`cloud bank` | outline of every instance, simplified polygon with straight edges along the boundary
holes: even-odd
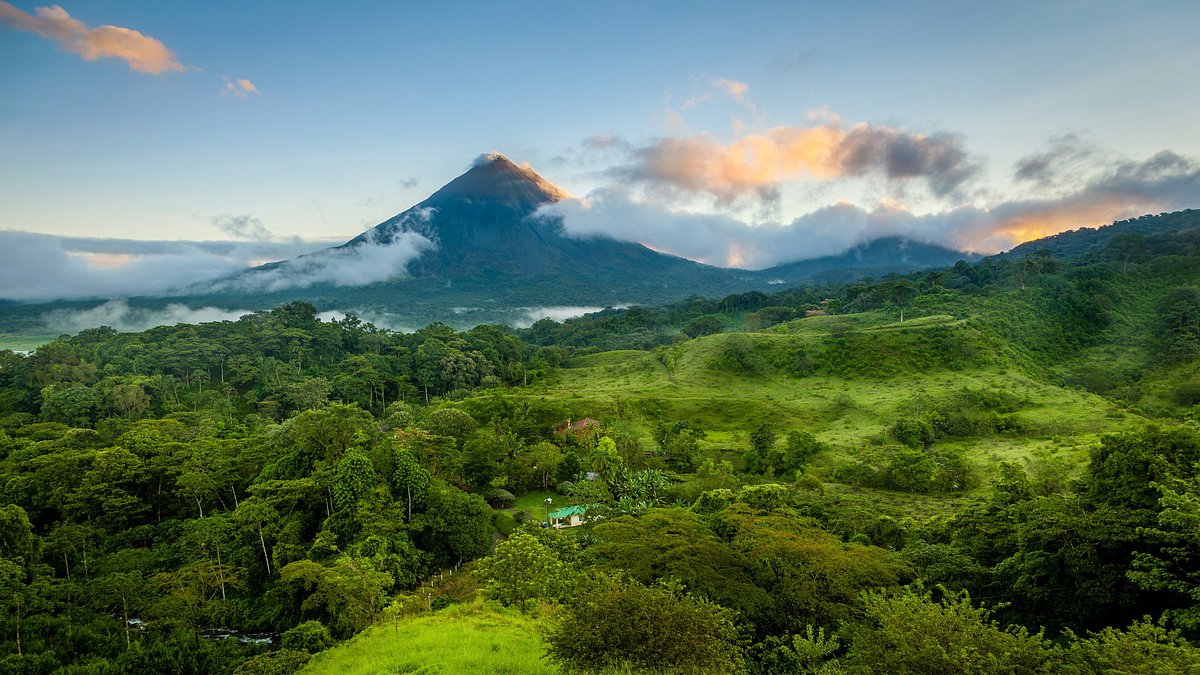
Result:
[[[123,332],[140,332],[156,326],[183,323],[194,324],[221,321],[234,321],[244,315],[253,313],[252,310],[228,310],[210,306],[193,309],[181,304],[169,304],[160,310],[141,307],[131,307],[125,299],[115,299],[86,310],[53,310],[42,315],[42,321],[47,328],[63,333],[73,334],[86,329],[101,326],[108,326]]]
[[[288,258],[328,245],[322,242],[293,239],[285,241],[153,241],[68,237],[13,231],[0,231],[0,299],[23,301],[125,297],[140,295],[162,295],[239,272],[254,264]]]
[[[247,272],[232,280],[221,282],[220,288],[225,289],[269,292],[325,284],[340,286],[362,286],[405,275],[408,263],[435,246],[432,241],[415,232],[401,232],[385,242],[369,238],[366,243],[323,250],[281,262],[272,266]]]
[[[729,215],[675,209],[647,199],[625,186],[611,186],[595,190],[583,199],[570,199],[542,208],[542,216],[560,218],[566,235],[578,237],[607,237],[641,243],[657,250],[716,265],[760,269],[787,262],[837,254],[857,244],[885,236],[899,236],[967,251],[994,253],[1024,241],[1084,226],[1097,226],[1133,216],[1200,206],[1200,162],[1164,151],[1144,161],[1124,160],[1098,164],[1080,186],[1050,196],[1006,200],[987,207],[961,205],[928,214],[915,214],[898,205],[887,203],[868,209],[844,202],[819,209],[782,224],[753,225]],[[1014,173],[1052,184],[1061,184],[1057,167],[1063,165],[1052,148],[1053,157],[1031,156],[1019,162]],[[919,167],[939,164],[937,151],[907,165]],[[892,145],[888,134],[883,134],[884,146]],[[954,160],[942,166],[958,166]]]
[[[268,292],[326,284],[337,286],[358,286],[371,284],[407,274],[407,265],[425,252],[435,247],[434,242],[422,234],[434,212],[432,208],[418,209],[414,208],[405,213],[403,219],[393,225],[397,229],[385,235],[378,229],[368,230],[363,240],[332,248],[327,248],[242,273],[236,277],[221,282],[216,286],[222,290]],[[274,237],[259,220],[245,216],[224,218],[213,222],[234,236],[268,238]]]
[[[399,232],[385,241],[376,239],[377,230],[371,230],[364,243],[329,248],[335,242],[275,236],[260,219],[249,215],[221,215],[210,220],[233,239],[226,241],[157,241],[55,236],[17,231],[0,231],[0,299],[29,302],[74,299],[93,299],[200,294],[213,291],[267,292],[325,284],[340,286],[366,285],[406,274],[407,264],[435,245],[418,232]],[[409,212],[402,226],[419,229],[432,215],[432,209],[414,209]]]
[[[0,23],[16,29],[34,33],[39,36],[56,42],[62,49],[76,54],[87,61],[95,61],[101,58],[117,58],[125,61],[130,68],[141,73],[156,74],[186,70],[163,42],[131,29],[108,25],[90,28],[81,21],[70,16],[67,11],[57,5],[36,8],[32,15],[6,2],[0,1]]]

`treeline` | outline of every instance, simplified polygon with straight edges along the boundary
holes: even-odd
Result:
[[[107,327],[86,330],[39,347],[32,356],[0,351],[0,414],[16,412],[36,414],[43,420],[88,428],[109,417],[136,419],[183,411],[209,410],[231,421],[252,413],[274,422],[333,401],[354,403],[380,417],[391,401],[427,402],[433,397],[461,395],[476,389],[526,383],[548,372],[566,357],[561,349],[528,345],[503,326],[480,326],[462,333],[437,323],[410,334],[380,329],[351,315],[341,320],[319,321],[311,304],[297,302],[271,310],[253,313],[233,322],[165,326],[138,333],[119,333]]]

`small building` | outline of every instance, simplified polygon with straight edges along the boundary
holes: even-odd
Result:
[[[560,529],[577,527],[583,525],[587,517],[587,511],[594,505],[577,505],[558,509],[549,513],[547,517],[550,528]]]
[[[584,436],[590,432],[599,430],[603,424],[598,420],[586,417],[575,421],[568,419],[564,422],[555,426],[555,433],[561,435],[570,434],[576,436]]]

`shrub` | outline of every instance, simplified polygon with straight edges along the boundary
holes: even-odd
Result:
[[[306,652],[310,654],[322,651],[333,645],[334,641],[326,627],[318,621],[311,620],[300,624],[282,634],[281,639],[281,644],[284,649],[288,649]]]
[[[549,659],[567,673],[618,672],[689,673],[745,673],[745,664],[732,611],[685,594],[675,586],[646,587],[635,581],[607,578],[598,581],[588,592],[578,595],[568,606],[561,620],[546,636]]]
[[[515,496],[509,491],[502,489],[495,489],[487,494],[486,500],[491,507],[499,509],[503,509],[512,507],[515,501]]]
[[[926,419],[901,418],[891,427],[890,432],[895,439],[909,448],[925,448],[932,444],[936,438],[936,434],[932,424]]]

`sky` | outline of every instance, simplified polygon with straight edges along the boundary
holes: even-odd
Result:
[[[749,2],[476,3],[90,1],[58,5],[0,0],[0,298],[27,300],[163,291],[170,277],[192,282],[344,241],[418,202],[470,166],[479,154],[498,150],[573,194],[554,209],[573,236],[613,236],[710,263],[755,268],[834,252],[875,236],[898,234],[977,252],[995,252],[1037,236],[1132,216],[1200,206],[1199,2]]]

